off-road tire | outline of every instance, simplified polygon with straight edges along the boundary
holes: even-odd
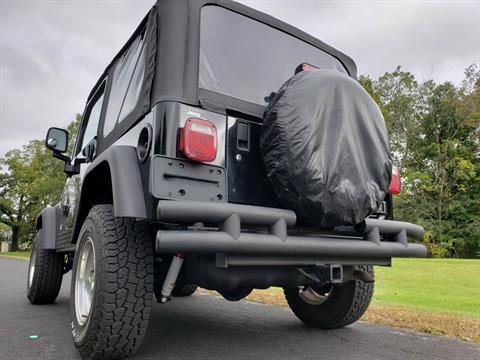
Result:
[[[32,251],[29,264],[29,268],[27,280],[27,296],[31,304],[50,304],[54,302],[59,293],[62,282],[63,274],[63,268],[64,256],[51,249],[41,249],[38,244],[42,235],[42,230],[40,229],[37,234],[33,243]],[[30,273],[32,269],[31,265],[33,260],[35,263],[32,280],[30,285]]]
[[[153,250],[153,243],[151,230],[147,224],[131,218],[115,218],[112,205],[97,205],[92,208],[84,222],[78,238],[77,250],[72,271],[71,304],[72,336],[76,347],[83,358],[94,359],[110,359],[123,358],[134,353],[139,349],[146,331],[151,310],[154,281]],[[75,308],[75,284],[79,260],[78,249],[90,238],[93,243],[95,268],[93,298],[89,314],[83,327],[78,323]]]
[[[298,289],[284,289],[284,293],[287,301],[291,309],[300,320],[309,326],[324,329],[332,329],[341,328],[357,321],[364,313],[368,307],[373,295],[373,291],[374,287],[373,282],[367,283],[357,280],[352,280],[340,286],[333,287],[329,296],[323,303],[316,305],[312,305],[304,301],[299,294]],[[373,278],[374,274],[373,266],[359,266],[360,270],[367,271]]]
[[[185,284],[181,285],[175,285],[175,286],[172,292],[172,296],[177,297],[185,297],[190,296],[194,294],[198,287],[197,285],[193,284]]]

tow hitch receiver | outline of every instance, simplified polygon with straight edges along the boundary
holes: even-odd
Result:
[[[330,274],[330,283],[334,284],[339,283],[343,283],[343,269],[342,265],[331,265],[329,266]]]
[[[305,268],[298,268],[298,272],[299,271],[308,278],[316,282],[321,283],[341,284],[344,280],[343,273],[343,266],[336,264],[332,264],[330,265],[320,266]]]
[[[344,267],[339,264],[331,264],[329,265],[323,265],[314,267],[302,268],[297,268],[301,273],[311,280],[320,283],[341,284],[350,280],[357,280],[366,283],[371,283],[375,281],[372,275],[358,266],[347,266],[344,272]]]

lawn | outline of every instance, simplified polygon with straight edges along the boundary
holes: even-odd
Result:
[[[29,259],[30,257],[30,252],[28,251],[19,251],[17,252],[4,252],[0,253],[0,256],[20,257]]]
[[[383,267],[376,267],[376,278],[374,298],[373,303],[384,304],[405,305],[428,310],[469,315],[480,318],[480,260],[440,259],[394,259],[391,268]]]

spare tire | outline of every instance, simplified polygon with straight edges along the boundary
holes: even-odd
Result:
[[[276,194],[286,207],[294,210],[300,219],[320,227],[331,227],[339,225],[356,225],[378,209],[386,194],[391,178],[391,169],[392,165],[385,122],[378,106],[357,81],[334,70],[301,71],[288,80],[272,98],[265,112],[260,142],[260,149],[267,173]]]

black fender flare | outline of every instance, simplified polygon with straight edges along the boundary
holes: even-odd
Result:
[[[118,146],[111,147],[97,157],[86,170],[82,184],[81,195],[83,195],[85,181],[99,164],[107,162],[110,170],[112,187],[114,214],[117,217],[128,217],[147,218],[142,180],[140,174],[137,155],[136,148],[132,146]]]
[[[78,206],[75,217],[74,228],[72,234],[72,243],[75,243],[83,222],[87,215],[91,207],[91,203],[86,201],[88,192],[91,191],[91,186],[95,186],[95,178],[96,170],[103,166],[108,166],[110,176],[114,214],[117,217],[147,218],[144,190],[140,173],[136,148],[132,146],[117,145],[113,145],[98,156],[88,167],[83,177]]]
[[[58,232],[58,228],[60,221],[61,210],[56,207],[45,207],[39,214],[36,219],[36,228],[37,232],[42,229],[40,236],[37,237],[37,244],[38,248],[43,249],[55,249]]]

